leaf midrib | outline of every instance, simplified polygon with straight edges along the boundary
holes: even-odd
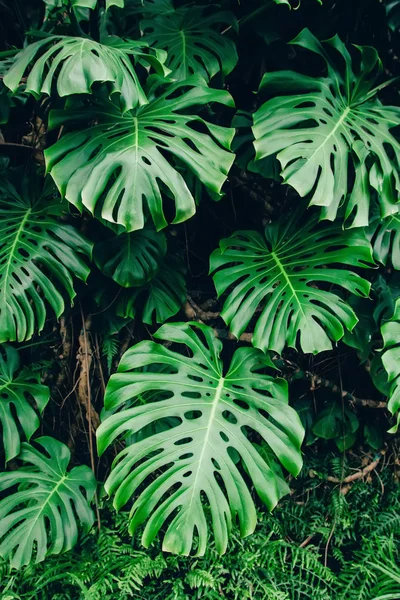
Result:
[[[283,276],[286,282],[292,293],[292,297],[295,298],[296,302],[298,305],[299,309],[305,320],[308,320],[303,310],[302,304],[297,296],[297,293],[291,282],[289,277],[286,272],[284,265],[281,262],[277,254],[272,250],[271,256],[275,262],[279,270]]]
[[[197,470],[194,481],[191,487],[192,492],[186,515],[190,515],[191,510],[196,490],[197,492],[197,482],[201,471],[202,463],[204,459],[205,450],[208,445],[208,441],[210,434],[211,429],[214,423],[214,419],[221,396],[222,391],[225,383],[225,378],[221,377],[217,386],[209,417],[203,442],[203,445],[197,465]]]
[[[31,213],[32,209],[29,207],[18,229],[11,247],[8,260],[6,266],[4,277],[4,281],[2,287],[4,290],[6,296],[6,292],[8,285],[8,281],[10,273],[11,264],[14,257],[15,251],[21,235],[24,229],[26,223]]]

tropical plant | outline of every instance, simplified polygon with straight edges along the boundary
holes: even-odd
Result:
[[[0,342],[29,340],[35,332],[40,332],[45,324],[47,302],[58,318],[65,309],[63,291],[71,303],[75,296],[73,284],[75,278],[85,281],[89,273],[89,269],[83,258],[91,255],[92,244],[73,227],[56,219],[63,213],[63,207],[50,188],[41,189],[41,184],[32,177],[22,179],[18,190],[11,182],[5,182],[0,188]]]
[[[323,57],[327,67],[327,77],[316,78],[289,71],[264,74],[260,89],[275,96],[261,106],[254,116],[256,161],[276,153],[281,164],[283,181],[294,187],[301,197],[311,193],[310,205],[322,206],[321,217],[335,221],[340,204],[346,202],[344,217],[353,227],[368,226],[372,190],[378,192],[381,216],[386,217],[398,211],[400,152],[400,145],[390,131],[400,124],[400,109],[395,106],[383,106],[375,95],[390,82],[373,87],[383,71],[377,51],[370,47],[356,47],[360,54],[360,71],[356,73],[350,53],[337,35],[323,45],[308,30],[304,30],[291,42]],[[340,55],[342,66],[338,68],[328,52],[332,49]],[[355,177],[351,185],[350,165]],[[291,95],[281,95],[282,91]]]
[[[175,202],[175,213],[172,223],[179,223],[193,216],[195,209],[194,199],[179,171],[166,160],[165,155],[175,157],[199,177],[200,181],[213,192],[218,194],[235,157],[228,151],[234,130],[210,124],[197,115],[182,112],[196,105],[203,105],[209,102],[220,102],[232,106],[232,99],[226,91],[208,89],[196,75],[182,83],[174,84],[133,113],[122,113],[118,107],[110,102],[83,108],[72,107],[68,110],[54,111],[50,116],[50,125],[52,129],[65,125],[78,126],[78,130],[66,134],[45,152],[47,166],[61,193],[80,210],[84,207],[107,221],[121,225],[129,232],[143,228],[146,214],[150,214],[157,231],[167,226],[161,190],[165,188]],[[201,133],[194,129],[195,124],[202,124],[209,133]],[[97,125],[87,128],[88,123],[98,121]],[[81,164],[82,153],[88,158]],[[153,90],[156,94],[160,86],[156,84]]]
[[[281,497],[276,472],[254,447],[249,439],[250,431],[258,434],[268,445],[283,465],[293,474],[297,474],[301,466],[300,446],[303,435],[302,426],[295,412],[287,404],[286,382],[261,374],[260,369],[273,366],[268,356],[254,349],[244,348],[237,350],[225,376],[220,355],[222,345],[207,326],[188,323],[163,326],[155,335],[159,339],[185,345],[190,355],[186,357],[153,342],[143,342],[132,348],[120,363],[118,373],[111,378],[105,400],[105,410],[116,412],[104,421],[98,431],[100,454],[119,436],[138,432],[150,423],[172,417],[178,418],[181,423],[164,433],[151,435],[134,443],[121,452],[106,483],[107,492],[115,493],[115,508],[121,508],[133,497],[140,484],[160,468],[163,473],[161,478],[149,483],[134,502],[131,512],[130,529],[131,533],[149,518],[141,540],[146,547],[151,543],[166,520],[170,521],[163,540],[163,549],[187,555],[195,545],[198,556],[204,554],[207,544],[207,524],[202,495],[211,503],[211,516],[216,547],[219,552],[225,552],[233,520],[238,519],[241,535],[246,536],[254,530],[256,522],[254,503],[238,466],[238,458],[242,461],[258,494],[271,510]],[[156,390],[168,393],[168,398],[124,409],[124,404],[143,392]],[[168,371],[160,373],[150,368],[159,364],[167,365]],[[146,366],[146,372],[137,370]]]
[[[397,420],[395,425],[391,430],[392,434],[396,432],[400,421],[400,413],[398,412],[400,408],[400,380],[399,357],[400,329],[400,300],[397,300],[392,318],[388,321],[384,322],[381,329],[384,345],[381,359],[384,367],[387,373],[387,380],[390,388],[389,397],[388,408],[393,415],[396,415]]]
[[[234,286],[225,303],[221,315],[237,338],[243,332],[260,305],[262,309],[256,323],[252,342],[256,347],[281,352],[287,344],[294,348],[298,344],[304,352],[317,353],[332,347],[330,339],[337,341],[343,336],[346,327],[350,332],[358,321],[351,307],[338,295],[317,286],[326,282],[338,285],[358,296],[369,296],[370,284],[354,272],[339,270],[328,266],[336,263],[364,268],[372,265],[371,249],[363,231],[357,230],[343,234],[339,227],[317,228],[311,219],[299,228],[299,214],[290,219],[284,219],[265,228],[264,236],[255,231],[240,231],[233,234],[231,238],[220,240],[220,248],[211,255],[210,265],[218,295]]]
[[[5,459],[8,461],[16,457],[20,451],[20,440],[19,425],[28,441],[39,427],[40,421],[34,409],[35,404],[41,414],[50,399],[50,391],[48,387],[41,384],[39,374],[26,369],[20,370],[20,359],[17,350],[9,345],[2,345],[0,355],[0,421],[2,429],[2,442],[4,446]]]
[[[0,0],[0,512],[1,597],[65,600],[146,597],[165,600],[234,599],[383,598],[398,597],[398,495],[392,491],[398,459],[400,307],[400,145],[398,1],[253,0],[249,2],[194,0]],[[162,555],[161,549],[197,558]],[[137,529],[147,550],[139,549]]]
[[[0,474],[0,492],[18,486],[17,490],[0,501],[0,556],[11,559],[11,566],[18,568],[32,561],[37,562],[42,561],[47,554],[58,554],[73,548],[78,536],[78,520],[86,531],[92,526],[94,516],[89,504],[95,492],[96,482],[93,472],[86,466],[75,467],[67,473],[67,468],[70,461],[70,452],[65,445],[50,437],[42,437],[35,440],[43,448],[44,452],[24,442],[18,458],[28,467]]]

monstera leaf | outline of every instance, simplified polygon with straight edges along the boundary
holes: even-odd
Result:
[[[225,375],[220,355],[223,345],[208,326],[195,323],[164,324],[155,335],[157,339],[184,345],[188,348],[181,354],[163,345],[150,341],[141,342],[129,350],[121,360],[117,374],[112,376],[107,387],[105,409],[115,413],[105,419],[98,430],[98,445],[100,454],[120,436],[134,435],[153,422],[176,417],[179,423],[168,430],[153,434],[130,445],[119,453],[106,483],[106,491],[115,495],[114,504],[117,510],[133,499],[130,520],[130,532],[148,520],[141,541],[147,547],[166,523],[163,550],[188,555],[194,545],[198,556],[204,554],[207,544],[208,530],[204,500],[207,499],[217,551],[224,553],[233,521],[238,520],[242,537],[251,534],[256,524],[255,506],[240,466],[244,467],[258,495],[271,510],[280,498],[276,472],[253,446],[250,437],[264,440],[285,468],[296,476],[301,467],[300,445],[303,437],[303,429],[297,414],[287,403],[287,383],[264,374],[265,367],[273,367],[268,356],[253,348],[238,348]],[[144,393],[153,391],[166,393],[168,397],[143,404],[139,401],[132,407],[130,403]]]
[[[52,10],[55,8],[61,8],[64,6],[74,8],[95,9],[98,3],[98,0],[44,0],[45,4],[48,6],[48,10]],[[106,11],[112,6],[116,6],[122,8],[124,7],[124,0],[106,0]]]
[[[95,262],[102,272],[123,287],[141,286],[151,280],[157,274],[162,260],[165,255],[167,248],[165,235],[161,232],[155,232],[151,227],[139,231],[114,237],[100,242],[95,247],[94,254]]]
[[[391,263],[396,270],[400,270],[400,212],[391,216],[382,219],[378,216],[372,220],[370,227],[368,229],[368,234],[371,240],[375,260],[384,265]]]
[[[375,50],[370,47],[357,47],[361,61],[359,72],[354,71],[351,57],[345,46],[337,36],[327,41],[324,47],[308,30],[304,30],[292,43],[306,48],[324,58],[328,69],[327,77],[316,78],[289,71],[265,74],[260,87],[274,95],[254,114],[254,128],[256,159],[260,160],[275,154],[281,164],[283,181],[294,187],[301,197],[310,194],[310,204],[322,206],[322,217],[331,220],[336,218],[338,208],[346,199],[345,218],[352,226],[366,226],[369,221],[369,206],[374,187],[379,193],[381,217],[386,217],[398,211],[400,184],[400,146],[397,140],[391,133],[391,129],[400,124],[400,107],[383,106],[376,97],[377,92],[383,85],[372,88],[382,70],[381,62]],[[344,67],[337,68],[328,52],[330,48],[335,50],[342,60]],[[291,95],[280,95],[285,91]]]
[[[11,559],[11,567],[20,568],[33,560],[37,563],[43,561],[47,555],[60,553],[69,550],[76,544],[78,537],[78,520],[84,531],[88,531],[95,519],[89,504],[96,490],[96,480],[91,470],[86,466],[75,467],[68,473],[67,468],[70,461],[70,451],[64,444],[50,437],[42,437],[35,440],[44,450],[40,451],[24,442],[19,458],[26,466],[17,470],[0,474],[0,491],[7,491],[7,496],[0,500],[0,555],[5,559]],[[14,493],[8,491],[15,486],[19,487]]]
[[[205,186],[215,193],[219,193],[234,159],[233,155],[228,151],[234,130],[211,124],[189,110],[195,106],[215,102],[232,105],[231,95],[224,91],[209,89],[196,76],[184,82],[168,86],[166,91],[147,105],[123,114],[114,104],[110,103],[79,110],[75,108],[65,111],[52,111],[50,121],[51,127],[77,125],[78,131],[68,133],[45,152],[47,167],[62,194],[73,204],[81,210],[85,207],[92,213],[99,214],[107,221],[123,225],[128,232],[143,228],[145,219],[145,213],[149,212],[158,231],[167,225],[163,204],[162,191],[173,197],[175,205],[175,215],[172,222],[179,223],[191,217],[195,211],[195,203],[183,177],[169,160],[174,157],[196,175]],[[195,126],[204,128],[206,132],[196,131]],[[88,128],[88,121],[96,122]]]
[[[267,226],[263,235],[255,231],[240,231],[220,241],[220,248],[211,255],[211,271],[215,271],[214,281],[219,296],[230,289],[221,315],[235,336],[240,336],[260,307],[260,313],[255,324],[253,345],[263,350],[269,349],[280,353],[286,345],[294,348],[298,346],[306,353],[317,353],[332,348],[331,340],[337,341],[343,337],[345,329],[351,331],[357,322],[357,318],[351,306],[335,293],[327,289],[326,284],[339,286],[358,296],[369,296],[370,284],[356,273],[331,266],[339,264],[365,268],[373,265],[370,245],[361,229],[344,232],[337,225],[326,228],[317,227],[312,219],[302,226],[298,214],[294,213],[291,219],[286,218],[272,225]]]
[[[381,354],[382,363],[386,371],[389,385],[390,386],[388,408],[393,415],[397,414],[397,421],[394,427],[388,431],[391,433],[396,433],[400,422],[400,298],[396,302],[394,314],[391,319],[383,324],[381,330],[384,343],[383,353]]]
[[[105,82],[109,85],[110,95],[119,93],[121,108],[125,111],[146,103],[147,100],[134,68],[131,63],[130,56],[141,62],[146,62],[162,74],[166,73],[163,64],[166,56],[164,52],[148,48],[145,42],[126,41],[113,36],[107,37],[102,44],[86,38],[61,36],[46,37],[28,46],[18,55],[13,65],[4,78],[4,84],[13,91],[17,89],[23,76],[33,61],[34,64],[27,78],[25,91],[37,98],[42,94],[51,95],[53,84],[56,79],[56,91],[61,97],[78,94],[91,94],[94,82]]]
[[[2,442],[4,447],[6,462],[19,455],[20,448],[20,440],[19,425],[28,441],[34,432],[38,429],[40,422],[36,412],[32,405],[36,405],[41,414],[50,399],[50,391],[48,387],[40,384],[40,375],[25,369],[19,372],[20,362],[18,351],[8,345],[3,345],[0,354],[0,422],[2,430]]]
[[[116,316],[126,319],[131,319],[135,318],[138,306],[142,307],[141,320],[145,323],[151,325],[154,321],[160,325],[170,318],[176,315],[183,306],[186,300],[187,294],[184,265],[178,257],[172,256],[167,256],[160,265],[159,271],[148,284],[136,290],[128,289],[119,294],[115,303]]]
[[[171,77],[177,80],[184,80],[194,74],[201,75],[206,81],[220,71],[225,75],[229,74],[236,65],[238,58],[234,42],[226,36],[221,35],[221,31],[227,26],[238,27],[233,13],[226,11],[213,11],[208,13],[205,7],[197,6],[188,6],[164,13],[151,14],[140,23],[143,34],[143,39],[155,48],[161,48],[167,51],[168,58],[166,64],[171,70]]]
[[[63,209],[59,200],[34,189],[35,179],[28,178],[23,182],[24,188],[19,191],[11,184],[0,190],[0,342],[13,341],[22,341],[31,338],[34,333],[43,329],[46,317],[46,300],[58,318],[64,310],[64,300],[61,292],[65,291],[71,302],[75,296],[73,276],[85,281],[89,273],[89,269],[82,259],[82,255],[91,256],[91,244],[71,226],[56,219]]]

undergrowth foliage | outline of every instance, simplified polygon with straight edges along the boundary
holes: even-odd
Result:
[[[197,1],[175,0],[0,0],[0,551],[3,587],[1,598],[164,598],[370,599],[400,598],[396,433],[400,417],[400,211],[399,2],[305,0]]]

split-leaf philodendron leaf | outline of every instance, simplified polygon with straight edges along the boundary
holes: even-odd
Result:
[[[64,296],[72,302],[75,296],[74,285],[74,277],[86,282],[90,269],[82,258],[91,255],[92,245],[73,227],[57,218],[62,214],[62,205],[59,199],[41,190],[35,190],[35,177],[22,179],[22,188],[17,189],[11,184],[6,187],[0,187],[0,342],[21,341],[31,338],[34,333],[42,331],[46,318],[46,304],[50,305],[57,318],[61,315],[65,307]]]
[[[186,351],[179,353],[159,343],[144,341],[131,348],[121,360],[117,374],[112,376],[107,387],[104,409],[115,413],[105,419],[98,430],[98,444],[100,454],[119,437],[135,434],[156,421],[174,418],[175,426],[156,434],[151,428],[150,435],[131,444],[118,454],[106,484],[107,492],[115,495],[114,504],[117,510],[133,500],[130,518],[131,534],[147,520],[142,539],[145,546],[150,544],[167,522],[163,545],[164,550],[187,555],[194,548],[199,556],[204,554],[208,540],[208,511],[210,518],[218,552],[224,552],[233,523],[237,520],[242,536],[250,535],[256,524],[256,510],[248,485],[240,469],[242,463],[259,497],[271,510],[280,498],[282,487],[276,472],[261,455],[250,440],[250,434],[259,436],[265,441],[283,466],[295,475],[302,468],[300,447],[303,436],[303,428],[296,413],[287,403],[287,385],[285,381],[265,374],[265,369],[273,366],[270,357],[255,348],[238,348],[225,373],[220,355],[223,346],[210,327],[195,322],[163,325],[154,336],[158,339],[186,346]],[[145,392],[159,392],[162,398],[143,405],[139,400],[136,406],[131,404]],[[204,498],[210,505],[209,511],[205,510]]]
[[[166,253],[167,247],[165,235],[161,232],[157,232],[150,228],[145,228],[138,231],[105,239],[95,245],[94,254],[95,262],[104,274],[113,279],[120,285],[125,288],[141,286],[149,282],[158,272],[160,264]]]
[[[340,205],[345,203],[345,221],[353,226],[368,226],[371,196],[378,191],[382,218],[399,211],[400,183],[400,144],[390,130],[400,125],[400,108],[396,106],[383,106],[377,97],[377,93],[385,84],[373,88],[382,71],[382,65],[376,50],[370,47],[356,47],[361,61],[359,71],[355,71],[351,55],[338,36],[326,41],[324,46],[307,30],[303,30],[292,43],[320,55],[327,65],[327,76],[317,78],[290,71],[281,71],[264,75],[260,88],[274,96],[255,113],[253,130],[255,138],[256,161],[275,154],[281,163],[283,182],[292,185],[301,196],[310,195],[310,205],[322,206],[321,217],[331,220],[335,220]],[[339,66],[332,60],[330,52],[334,51]]]
[[[359,296],[368,296],[371,284],[353,271],[340,269],[332,265],[347,265],[360,268],[372,267],[373,263],[370,245],[363,231],[357,230],[343,231],[339,226],[319,227],[311,219],[300,227],[299,214],[295,214],[291,219],[285,219],[267,226],[263,235],[256,231],[238,231],[229,238],[220,240],[220,247],[211,254],[210,265],[218,295],[229,291],[221,315],[234,335],[239,337],[259,310],[254,329],[253,345],[263,350],[273,350],[280,353],[286,345],[294,348],[299,347],[306,353],[317,353],[332,348],[331,340],[337,341],[343,337],[345,329],[351,331],[357,322],[357,317],[349,304],[330,288],[333,284]]]
[[[34,408],[36,404],[38,412],[42,413],[50,398],[50,391],[48,387],[40,383],[40,374],[31,372],[27,369],[20,369],[20,358],[17,350],[8,345],[0,346],[0,417],[1,431],[0,436],[1,444],[4,448],[6,462],[16,457],[20,450],[20,439],[19,426],[28,442],[41,423]]]
[[[390,433],[396,433],[400,422],[400,298],[395,303],[395,310],[392,317],[382,325],[381,329],[384,345],[382,355],[382,362],[388,376],[389,390],[389,397],[388,408],[393,415],[396,415],[396,424],[390,429]]]
[[[85,208],[108,221],[123,225],[128,232],[143,228],[147,211],[149,213],[158,231],[167,225],[163,196],[164,192],[173,199],[175,208],[172,223],[181,223],[195,214],[195,201],[182,175],[172,163],[174,158],[194,173],[210,192],[219,193],[234,159],[229,150],[234,130],[210,123],[195,113],[193,109],[211,102],[217,102],[232,106],[232,99],[228,92],[208,88],[200,78],[194,76],[186,81],[168,86],[164,92],[136,110],[123,113],[111,102],[78,109],[51,112],[50,123],[53,128],[63,125],[70,130],[74,126],[77,131],[67,133],[45,152],[47,167],[63,196],[81,210]],[[89,128],[90,121],[96,122]],[[204,130],[198,131],[196,125]]]
[[[101,44],[88,38],[61,36],[57,35],[44,38],[26,47],[17,57],[3,80],[5,85],[15,92],[31,64],[34,63],[27,77],[25,90],[37,99],[42,94],[51,95],[55,88],[60,97],[78,94],[91,94],[93,85],[97,82],[109,84],[110,95],[118,93],[122,110],[126,111],[147,103],[147,99],[135,70],[129,58],[134,57],[137,61],[144,62],[153,67],[161,74],[166,74],[163,64],[166,57],[165,52],[152,49],[143,41],[126,41],[114,36],[106,37]]]
[[[222,35],[221,31],[229,26],[236,29],[236,20],[232,12],[226,11],[207,11],[205,6],[188,6],[164,13],[151,14],[141,21],[140,25],[144,33],[143,39],[153,47],[164,49],[167,53],[166,65],[171,69],[171,77],[177,80],[184,80],[194,74],[200,75],[206,80],[221,72],[225,75],[229,74],[236,65],[238,58],[234,42],[226,35]]]
[[[19,568],[31,562],[42,562],[48,554],[59,554],[70,549],[76,544],[78,537],[78,522],[84,531],[88,531],[94,520],[93,512],[89,506],[95,492],[96,482],[93,472],[86,466],[79,466],[67,471],[70,460],[70,452],[67,446],[50,437],[41,437],[34,441],[42,447],[42,452],[24,441],[19,458],[26,466],[9,472],[0,473],[0,492],[7,491],[8,495],[0,500],[0,556],[11,561],[11,567]],[[16,491],[9,493],[14,486],[18,486]]]

